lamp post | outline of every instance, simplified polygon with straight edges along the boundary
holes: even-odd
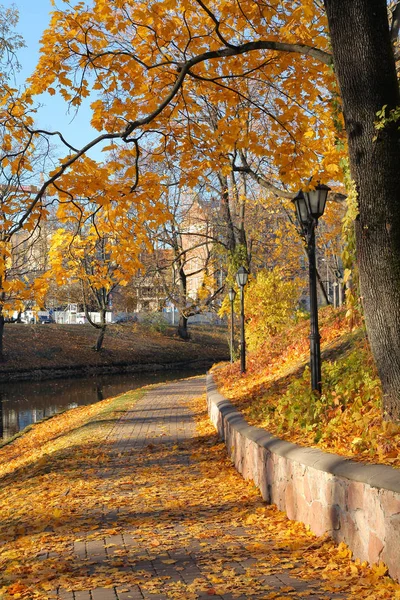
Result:
[[[315,238],[315,229],[318,223],[318,219],[323,215],[325,208],[328,193],[330,189],[327,185],[319,184],[314,189],[307,192],[300,191],[293,200],[296,210],[298,220],[300,224],[306,240],[309,263],[309,284],[310,306],[310,357],[311,379],[311,390],[321,393],[321,364],[320,337],[318,323],[318,313],[317,290]]]
[[[240,342],[241,350],[241,370],[240,368],[242,374],[246,372],[246,359],[245,336],[244,313],[244,288],[247,282],[248,278],[248,273],[247,269],[242,265],[238,270],[236,275],[236,279],[237,283],[240,288],[241,296],[241,316],[240,320],[241,328]]]
[[[233,363],[234,345],[234,302],[236,295],[236,291],[231,286],[228,293],[231,306],[231,345],[230,343],[231,349],[230,347],[231,353],[230,351],[231,359],[231,363]]]

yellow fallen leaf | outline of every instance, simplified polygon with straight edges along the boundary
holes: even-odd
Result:
[[[167,560],[162,560],[161,562],[168,565],[175,564],[176,562],[176,560],[170,559],[165,559]]]
[[[388,571],[388,567],[381,561],[380,560],[379,564],[373,566],[372,569],[373,573],[377,576],[380,577],[386,575]]]

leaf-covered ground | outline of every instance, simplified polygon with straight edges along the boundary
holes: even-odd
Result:
[[[310,392],[309,351],[309,320],[301,321],[276,337],[268,340],[256,351],[248,355],[247,373],[241,376],[238,362],[215,370],[215,376],[220,391],[240,409],[250,424],[263,427],[280,438],[305,446],[313,446],[358,460],[400,467],[400,425],[385,420],[381,410],[382,393],[380,383],[364,331],[361,326],[357,328],[351,326],[343,310],[335,310],[329,307],[321,311],[322,365],[322,396],[318,397]]]
[[[4,338],[5,362],[0,362],[0,376],[24,371],[60,369],[95,368],[104,365],[161,364],[199,360],[211,362],[229,357],[226,331],[223,327],[200,326],[189,326],[192,339],[188,342],[181,341],[176,334],[176,328],[169,327],[164,335],[141,325],[127,323],[122,325],[112,324],[107,328],[103,349],[100,353],[93,350],[97,335],[97,331],[89,325],[64,325],[50,324],[46,325],[6,324]]]
[[[343,544],[338,547],[324,538],[317,538],[302,525],[290,521],[274,507],[263,504],[257,490],[236,473],[207,418],[203,396],[204,378],[194,378],[151,388],[70,411],[38,425],[24,436],[0,450],[0,595],[2,599],[127,600],[151,599],[194,600],[198,598],[286,600],[300,598],[318,599],[363,598],[367,600],[400,598],[400,587],[387,577],[383,564],[372,568],[350,560],[350,552]]]

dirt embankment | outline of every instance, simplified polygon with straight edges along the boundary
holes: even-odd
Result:
[[[220,327],[196,326],[191,327],[191,341],[183,341],[178,338],[175,329],[171,328],[163,335],[136,324],[110,325],[107,329],[103,351],[95,352],[93,348],[98,333],[89,325],[75,325],[39,324],[35,325],[19,324],[6,324],[4,337],[5,361],[0,363],[0,380],[4,381],[8,380],[34,378],[41,379],[59,377],[85,373],[137,371],[195,366],[202,362],[207,366],[219,361],[227,359],[229,354],[226,330]]]

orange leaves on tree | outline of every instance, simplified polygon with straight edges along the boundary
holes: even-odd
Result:
[[[322,180],[339,179],[338,165],[342,154],[337,143],[341,135],[332,124],[337,113],[333,75],[327,65],[318,63],[310,57],[306,62],[291,52],[277,52],[273,50],[249,51],[236,56],[207,58],[207,52],[221,50],[226,39],[227,45],[249,44],[263,40],[311,45],[325,51],[329,48],[325,15],[321,7],[306,0],[297,5],[287,1],[279,2],[279,9],[255,5],[249,0],[241,0],[240,6],[231,1],[211,5],[205,10],[194,0],[167,0],[156,2],[126,0],[112,3],[100,0],[88,8],[81,3],[54,11],[50,25],[42,39],[42,52],[37,69],[31,80],[31,92],[40,93],[50,86],[76,105],[93,89],[96,94],[92,105],[92,124],[97,130],[123,134],[128,123],[142,123],[141,145],[156,162],[164,152],[177,156],[183,175],[194,186],[200,172],[193,159],[197,153],[203,168],[217,169],[228,176],[229,156],[242,149],[255,157],[268,158],[269,169],[279,181],[295,190],[314,173]],[[192,59],[191,77],[186,78],[181,92],[176,86],[184,61]],[[214,117],[207,118],[206,109],[212,105],[216,110]],[[324,158],[327,148],[335,148],[336,154],[330,152],[329,160]],[[187,27],[181,27],[182,13]]]

